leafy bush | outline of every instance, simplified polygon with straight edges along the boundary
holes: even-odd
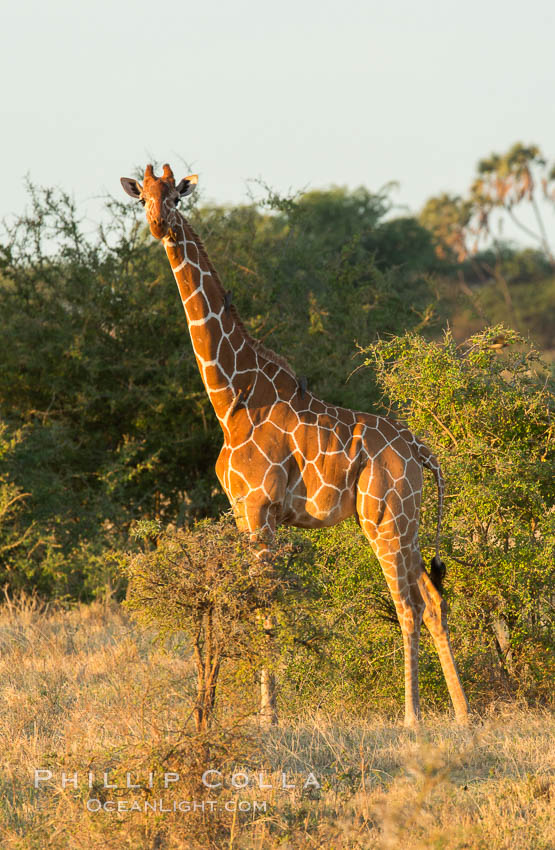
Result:
[[[195,713],[197,731],[205,731],[210,725],[215,706],[218,681],[222,667],[229,661],[233,675],[247,690],[262,667],[275,669],[281,656],[297,643],[306,644],[306,625],[310,618],[310,602],[315,590],[313,570],[298,567],[312,563],[311,543],[294,532],[280,536],[273,549],[271,563],[258,559],[248,535],[239,532],[231,515],[227,514],[217,520],[203,520],[188,529],[162,531],[156,523],[140,522],[132,533],[145,543],[144,551],[124,558],[124,570],[128,580],[127,605],[144,625],[155,626],[161,637],[181,633],[190,644],[197,671],[197,694]]]
[[[553,396],[547,370],[534,348],[516,333],[499,325],[471,337],[465,344],[457,346],[448,331],[441,342],[430,342],[413,333],[378,343],[366,349],[366,365],[373,367],[385,394],[413,430],[425,435],[439,457],[449,488],[441,542],[450,564],[449,577],[450,621],[467,673],[475,679],[475,687],[484,693],[491,684],[492,673],[511,691],[534,694],[549,693],[554,667],[554,623],[553,593],[555,548]],[[422,536],[425,544],[433,539],[433,523],[427,522]],[[429,521],[434,512],[426,508],[424,514]],[[430,487],[427,502],[436,498]]]

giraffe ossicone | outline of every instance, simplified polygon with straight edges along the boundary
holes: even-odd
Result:
[[[187,176],[176,185],[171,167],[165,164],[162,177],[156,177],[151,166],[146,167],[143,184],[129,178],[121,178],[124,191],[143,203],[152,236],[163,241],[182,301],[201,378],[223,431],[224,443],[216,464],[216,474],[232,506],[238,527],[257,538],[262,531],[270,541],[278,524],[318,529],[336,524],[355,514],[380,563],[396,609],[403,636],[405,663],[405,723],[412,726],[419,718],[418,671],[418,648],[422,619],[431,631],[458,720],[465,723],[469,709],[458,675],[448,635],[446,605],[438,588],[443,565],[439,556],[439,538],[444,485],[439,463],[430,450],[408,429],[393,419],[330,405],[314,396],[285,360],[254,339],[245,328],[228,294],[224,289],[199,237],[177,208],[180,198],[192,192],[198,175]],[[438,491],[438,519],[435,556],[430,576],[424,568],[418,540],[424,467],[434,474]]]

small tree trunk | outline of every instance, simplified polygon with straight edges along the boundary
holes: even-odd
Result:
[[[261,677],[260,692],[261,696],[260,703],[260,724],[265,728],[273,725],[277,725],[276,692],[276,687],[275,676],[266,668],[261,669]]]
[[[265,667],[261,670],[260,689],[260,722],[262,727],[266,728],[273,725],[277,725],[278,720],[277,716],[276,695],[276,680],[274,675]],[[275,625],[272,617],[265,617],[263,624],[266,632],[270,632]],[[267,641],[273,640],[268,634]]]
[[[510,634],[508,625],[504,618],[499,616],[492,619],[492,630],[494,634],[496,650],[502,671],[508,684],[514,675],[513,652],[510,643]]]
[[[197,689],[196,700],[194,710],[195,727],[198,734],[203,730],[204,720],[203,698],[204,690],[204,666],[201,649],[202,619],[198,626],[193,645],[194,656],[197,675]]]
[[[210,609],[202,614],[193,645],[197,676],[197,692],[194,713],[196,733],[204,733],[210,728],[215,704],[216,694],[221,661],[221,653],[213,638],[213,611]]]

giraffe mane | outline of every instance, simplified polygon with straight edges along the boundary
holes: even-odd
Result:
[[[292,367],[286,359],[266,346],[260,341],[254,338],[247,330],[233,302],[228,308],[235,321],[238,328],[246,340],[258,354],[277,365],[285,371],[297,381],[297,377]],[[208,268],[214,280],[217,284],[224,299],[225,293],[217,272],[209,257],[203,242],[194,229],[185,218],[181,216],[183,223],[193,238],[197,247],[199,254]]]

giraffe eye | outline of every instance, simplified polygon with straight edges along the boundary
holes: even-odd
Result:
[[[140,198],[140,202],[144,207],[146,203],[146,201],[142,198]]]
[[[178,206],[180,202],[181,199],[180,196],[177,196],[175,199],[175,205]]]

